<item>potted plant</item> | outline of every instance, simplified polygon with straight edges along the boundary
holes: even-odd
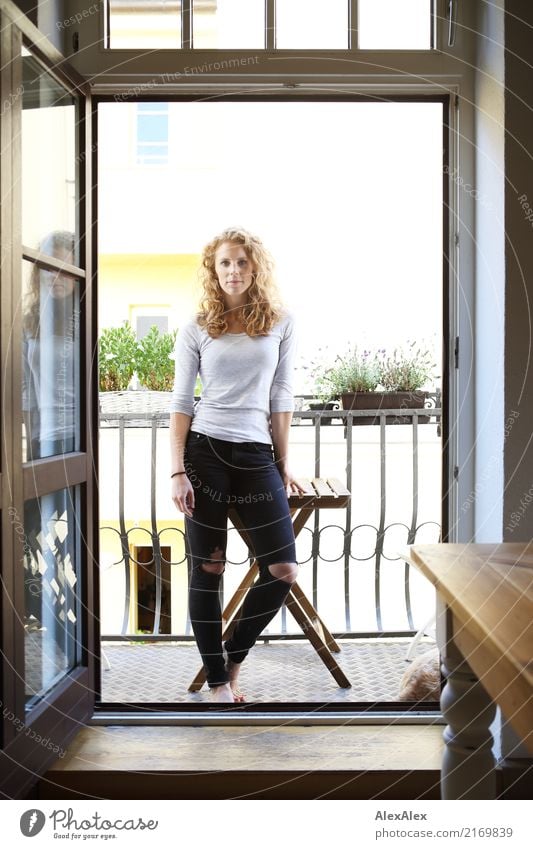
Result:
[[[136,365],[137,341],[132,328],[128,321],[124,321],[121,327],[106,328],[102,331],[99,341],[99,391],[121,391],[126,390],[133,376]]]
[[[382,348],[380,352],[382,358],[380,383],[388,396],[386,406],[390,408],[424,408],[428,393],[421,388],[436,377],[434,370],[436,364],[432,362],[432,355],[426,347],[416,347],[416,341],[407,342],[407,348],[395,348],[389,356]],[[393,423],[410,423],[410,416],[399,416]],[[419,416],[418,421],[425,423],[429,421],[430,416]]]
[[[174,379],[174,360],[169,357],[174,349],[177,330],[161,334],[156,325],[152,325],[147,334],[138,342],[136,360],[136,371],[141,385],[149,390],[158,391],[172,391]]]
[[[121,327],[107,328],[102,332],[99,342],[99,407],[102,418],[108,423],[119,420],[123,414],[127,414],[131,424],[137,427],[148,427],[155,417],[168,412],[170,397],[173,387],[175,371],[174,347],[178,330],[162,333],[154,324],[141,340],[137,340],[129,323],[125,320]],[[195,383],[194,396],[201,396],[202,386],[199,376]],[[133,383],[134,374],[138,379]],[[135,413],[135,423],[132,421]]]
[[[419,390],[433,374],[430,353],[424,349],[413,350],[415,343],[410,343],[407,352],[395,347],[392,355],[387,355],[386,349],[371,350],[348,346],[346,353],[337,356],[332,366],[324,368],[317,378],[324,392],[342,399],[343,409],[405,409],[424,407],[427,393]],[[379,416],[356,416],[353,420],[353,424],[379,424]],[[410,423],[411,416],[386,416],[386,422],[390,424]],[[420,422],[429,422],[429,416],[419,417]]]
[[[342,399],[344,409],[350,409],[354,407],[365,408],[368,400],[373,394],[378,385],[380,376],[379,363],[375,354],[368,350],[359,351],[357,347],[348,346],[347,351],[341,355],[337,355],[333,363],[329,366],[324,364],[315,371],[315,385],[322,398]],[[352,421],[357,424],[371,423],[370,419],[364,417],[356,418]]]
[[[336,410],[340,407],[339,401],[340,399],[330,385],[326,375],[327,371],[324,365],[324,358],[326,355],[323,349],[319,347],[320,360],[312,360],[309,365],[307,363],[302,366],[304,370],[309,368],[312,381],[311,391],[315,400],[307,403],[308,409],[313,411]],[[333,417],[324,417],[320,423],[324,425],[331,425]]]

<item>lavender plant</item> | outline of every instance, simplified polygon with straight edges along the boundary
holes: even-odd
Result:
[[[416,341],[408,342],[406,349],[394,348],[393,353],[388,355],[382,348],[380,352],[380,364],[381,374],[379,382],[386,391],[415,391],[422,388],[428,381],[436,378],[434,371],[436,365],[432,360],[432,355],[428,349],[423,347],[416,347]]]

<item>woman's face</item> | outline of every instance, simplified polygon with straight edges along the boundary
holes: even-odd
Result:
[[[76,283],[75,278],[58,271],[41,269],[41,282],[45,284],[47,290],[47,294],[54,298],[59,299],[65,298],[73,293]],[[72,253],[67,250],[57,247],[54,251],[54,255],[59,261],[64,263],[73,264],[73,258]]]
[[[234,303],[245,302],[244,296],[253,281],[253,274],[256,270],[255,266],[242,245],[224,241],[215,252],[215,271],[220,285],[223,291]]]

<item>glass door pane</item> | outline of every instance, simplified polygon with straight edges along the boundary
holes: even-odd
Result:
[[[292,49],[346,49],[348,45],[348,4],[346,0],[330,0],[326,3],[321,0],[277,0],[276,7],[276,47]]]
[[[358,0],[359,48],[364,49],[431,49],[431,0],[371,0]]]
[[[108,0],[109,12],[109,47],[115,49],[119,48],[128,49],[146,48],[157,49],[175,49],[181,47],[181,0],[153,0],[149,3],[139,4],[133,3],[129,0]]]
[[[47,238],[53,231],[66,230],[78,237],[79,229],[78,224],[76,184],[79,161],[76,142],[76,130],[79,118],[76,100],[35,58],[23,51],[23,81],[24,87],[22,117],[22,241],[26,247],[47,252]],[[79,265],[76,237],[73,253],[68,261],[72,264]]]
[[[25,653],[26,706],[28,710],[79,661],[77,646],[80,617],[79,577],[80,523],[76,519],[77,507],[79,512],[79,487],[69,487],[25,502],[24,519]]]
[[[242,49],[263,48],[265,38],[264,34],[265,20],[265,0],[214,0],[208,3],[203,0],[193,0],[193,40],[194,48],[207,49],[218,49],[223,48]],[[229,67],[236,67],[239,63],[239,59],[233,59],[233,64]]]
[[[80,339],[79,280],[64,271],[46,269],[35,263],[24,261],[23,266],[23,326],[22,361],[23,462],[80,450],[80,398],[79,394],[80,376]],[[71,262],[74,242],[73,234],[68,231],[52,231],[41,244],[45,253],[60,261]]]

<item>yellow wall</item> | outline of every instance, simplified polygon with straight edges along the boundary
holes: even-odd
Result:
[[[163,255],[131,254],[115,254],[99,256],[99,329],[120,325],[125,318],[132,322],[133,307],[140,306],[169,309],[169,329],[179,328],[189,316],[196,309],[200,294],[200,287],[198,281],[198,270],[200,266],[200,255],[193,254]]]
[[[133,308],[137,306],[154,307],[154,315],[163,307],[162,314],[169,310],[169,329],[179,328],[197,307],[200,290],[198,279],[200,255],[171,255],[116,254],[99,256],[99,331],[105,327],[118,326],[127,318],[134,327]],[[100,537],[101,563],[100,583],[101,587],[101,633],[119,633],[123,610],[117,600],[124,599],[124,565],[110,565],[121,558],[120,539],[114,529],[118,530],[118,522],[102,519]],[[183,536],[174,530],[161,533],[165,528],[183,529],[183,520],[158,521],[161,545],[172,545],[171,559],[175,565],[171,565],[172,599],[171,604],[172,630],[178,633],[184,630],[187,610],[187,573],[186,562],[176,563],[184,558]],[[151,528],[148,520],[134,523],[126,520],[126,529],[130,531],[128,538],[131,554],[135,545],[150,545],[150,536],[145,532]],[[132,603],[130,613],[130,627],[134,629],[134,587],[132,586]]]

